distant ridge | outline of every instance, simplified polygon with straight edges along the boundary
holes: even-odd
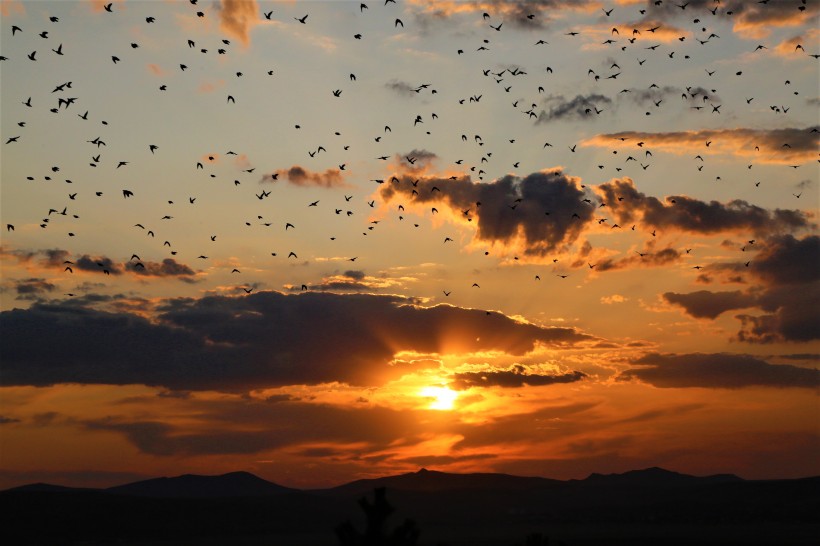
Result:
[[[470,473],[466,474],[450,473],[428,470],[423,468],[416,472],[379,478],[358,480],[339,486],[324,490],[336,494],[345,494],[349,493],[358,494],[370,492],[376,487],[409,491],[421,491],[428,492],[448,490],[477,490],[520,491],[553,486],[564,482],[557,480],[539,477],[525,477],[496,473]]]
[[[266,496],[297,492],[336,496],[367,494],[377,487],[384,487],[395,490],[422,492],[495,490],[500,491],[525,491],[575,485],[590,486],[659,486],[698,485],[760,481],[764,482],[772,480],[745,480],[733,474],[721,474],[699,477],[668,470],[658,467],[609,474],[593,473],[584,479],[559,480],[540,477],[526,477],[500,473],[449,473],[422,468],[415,472],[369,479],[361,479],[330,488],[300,490],[276,484],[248,472],[240,471],[215,476],[187,474],[175,477],[154,478],[102,489],[69,487],[44,483],[29,484],[11,488],[6,491],[59,493],[57,492],[91,492],[142,497],[167,498],[225,498]]]
[[[69,492],[92,491],[100,491],[99,489],[89,488],[79,488],[43,483],[33,483],[11,488],[5,491],[34,492]]]
[[[164,477],[145,480],[105,489],[106,492],[122,495],[161,498],[214,498],[247,497],[277,495],[297,491],[265,480],[247,472],[234,472],[223,475],[209,476],[187,474],[176,477]]]
[[[598,485],[656,485],[660,486],[681,485],[689,485],[699,483],[716,483],[739,482],[745,480],[733,474],[722,474],[700,477],[680,473],[657,467],[653,467],[645,469],[628,471],[623,473],[604,474],[593,473],[581,482]]]

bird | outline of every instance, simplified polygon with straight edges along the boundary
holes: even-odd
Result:
[[[307,14],[301,18],[293,18],[302,24],[306,24],[306,20],[308,16],[308,14]]]

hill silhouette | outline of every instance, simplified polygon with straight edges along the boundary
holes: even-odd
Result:
[[[645,469],[629,471],[624,473],[603,474],[595,473],[590,474],[583,482],[590,484],[633,485],[665,486],[676,485],[689,485],[697,483],[722,483],[743,481],[743,479],[733,474],[721,474],[702,477],[693,476],[672,471],[657,467],[653,467]]]
[[[786,480],[746,480],[730,475],[695,477],[654,467],[620,474],[592,474],[587,479],[566,481],[488,473],[456,474],[428,470],[353,482],[322,490],[292,490],[242,471],[218,476],[185,476],[152,479],[99,490],[34,484],[0,492],[0,510],[4,515],[4,525],[0,527],[0,544],[109,544],[180,546],[184,544],[210,544],[338,546],[340,537],[356,537],[355,530],[365,528],[360,508],[361,498],[371,498],[375,489],[384,488],[395,511],[395,524],[410,519],[420,532],[418,545],[511,545],[539,532],[554,543],[644,546],[661,544],[814,545],[820,524],[820,477]]]
[[[106,492],[125,495],[160,498],[213,498],[248,497],[274,495],[292,492],[296,490],[273,483],[246,472],[233,472],[224,475],[210,476],[187,474],[176,477],[164,477],[145,480],[108,488]]]

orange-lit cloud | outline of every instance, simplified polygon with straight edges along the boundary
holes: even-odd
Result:
[[[259,7],[256,0],[221,0],[220,10],[218,10],[220,22],[220,28],[228,34],[237,38],[245,45],[250,44],[250,32],[255,24],[259,23]]]
[[[811,2],[800,4],[794,4],[786,2],[771,2],[765,4],[735,0],[731,6],[737,13],[733,30],[742,36],[748,38],[763,38],[770,35],[773,28],[780,27],[790,27],[808,24],[815,19],[820,11],[820,5],[816,2]]]
[[[203,82],[198,86],[197,91],[200,93],[209,93],[214,91],[220,88],[225,86],[226,82],[220,79],[213,82]]]
[[[762,163],[791,165],[816,160],[820,146],[820,128],[816,126],[804,128],[790,128],[765,130],[744,128],[657,133],[626,131],[615,133],[598,135],[582,142],[583,146],[609,147],[631,147],[639,143],[644,147],[681,155],[686,154],[712,155],[716,154],[739,155],[750,157],[756,162]]]
[[[105,5],[112,3],[116,5],[116,8],[111,9],[121,9],[122,5],[124,4],[124,0],[89,0],[93,11],[96,12],[101,12],[105,11]]]
[[[0,14],[5,18],[10,17],[14,14],[19,15],[25,15],[26,11],[25,9],[25,5],[22,1],[18,0],[3,0],[0,4]]]
[[[316,291],[330,291],[343,293],[348,292],[366,292],[390,289],[394,289],[405,286],[409,282],[416,280],[408,277],[401,278],[377,277],[366,275],[363,271],[357,270],[348,270],[341,273],[324,277],[320,282],[306,284],[307,290]],[[293,286],[286,287],[292,291],[302,291],[302,286]]]
[[[808,53],[806,47],[811,48],[820,41],[820,30],[813,28],[803,34],[792,37],[779,43],[774,49],[775,53],[788,59],[803,59]]]
[[[167,72],[163,70],[160,66],[154,63],[149,63],[147,66],[149,72],[156,76],[164,76],[168,73]]]

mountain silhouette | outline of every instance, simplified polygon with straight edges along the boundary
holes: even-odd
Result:
[[[220,498],[269,496],[297,491],[265,480],[247,472],[233,472],[224,475],[210,476],[187,474],[176,477],[164,477],[145,480],[108,488],[106,492],[123,495],[160,498]]]
[[[323,491],[334,494],[361,494],[370,492],[376,488],[385,487],[390,490],[396,490],[426,492],[466,490],[475,490],[518,491],[529,490],[557,485],[563,481],[537,477],[525,477],[496,473],[471,473],[463,474],[434,471],[423,468],[416,472],[379,478],[358,480],[333,488]]]
[[[743,481],[743,479],[733,474],[721,474],[702,477],[693,476],[672,471],[657,467],[653,467],[645,469],[629,471],[622,473],[607,474],[591,473],[583,482],[589,484],[604,485],[608,484],[615,485],[646,485],[651,486],[690,485],[700,483],[722,483]]]
[[[654,546],[658,544],[678,546],[732,544],[753,546],[816,544],[816,531],[820,521],[820,477],[780,480],[744,480],[732,475],[697,477],[658,468],[650,468],[616,474],[593,474],[582,480],[555,480],[488,473],[458,474],[427,470],[367,480],[359,480],[328,489],[300,490],[286,488],[243,471],[217,476],[188,475],[151,479],[105,489],[80,489],[37,483],[0,492],[0,509],[5,523],[0,528],[0,544],[160,544],[167,546],[211,544],[339,546],[338,538],[355,539],[363,528],[359,505],[383,486],[396,513],[390,529],[410,519],[421,533],[420,544],[481,544],[487,546],[510,546],[525,537],[545,533],[558,544]]]

